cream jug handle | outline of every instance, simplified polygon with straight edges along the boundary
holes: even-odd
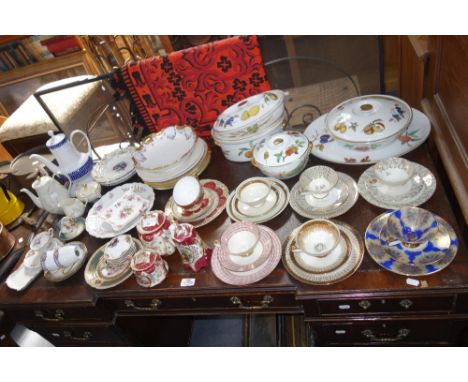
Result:
[[[73,142],[73,138],[75,134],[79,133],[83,136],[87,143],[88,147],[87,155],[90,156],[92,156],[91,150],[92,152],[92,147],[89,139],[85,132],[82,131],[77,129],[72,132],[70,136],[70,141]]]
[[[68,181],[69,182],[67,192],[70,193],[70,190],[72,185],[72,181],[70,177],[66,174],[59,172],[52,174],[52,178],[55,178],[55,176],[60,175],[65,177]]]

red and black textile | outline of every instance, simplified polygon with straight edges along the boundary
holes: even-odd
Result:
[[[240,36],[218,41],[175,52],[169,55],[150,58],[126,65],[114,79],[121,78],[140,115],[142,121],[149,131],[156,131],[168,126],[185,124],[194,127],[200,137],[210,137],[213,124],[219,114],[229,106],[240,100],[252,95],[271,89],[266,77],[257,36]]]

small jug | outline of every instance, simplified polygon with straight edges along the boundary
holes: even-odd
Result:
[[[187,223],[177,224],[173,223],[170,227],[170,230],[173,241],[174,241],[181,256],[184,267],[197,272],[202,269],[209,266],[212,250],[211,248],[208,248],[196,231],[193,225]]]
[[[138,235],[143,245],[153,249],[161,256],[174,254],[175,250],[175,245],[172,239],[169,229],[171,223],[166,215],[161,211],[156,210],[145,213],[141,218],[137,226]]]
[[[84,214],[85,208],[87,204],[87,200],[86,199],[84,203],[77,198],[67,198],[63,200],[61,200],[58,204],[58,206],[63,209],[64,214],[69,217],[76,218],[80,217]]]

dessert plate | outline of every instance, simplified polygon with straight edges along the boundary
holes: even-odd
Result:
[[[40,266],[36,268],[31,268],[27,267],[22,263],[16,270],[9,275],[5,282],[9,288],[17,291],[21,291],[25,289],[42,273],[42,269]]]
[[[115,186],[131,178],[136,172],[136,171],[132,157],[132,153],[136,150],[132,147],[128,147],[125,149],[118,149],[106,155],[95,163],[93,167],[92,174],[94,180],[104,186]]]
[[[300,215],[309,219],[320,218],[331,218],[339,216],[345,213],[354,206],[358,198],[359,194],[356,182],[349,175],[339,172],[337,172],[339,179],[337,185],[330,193],[330,199],[327,200],[328,196],[323,199],[315,200],[315,206],[310,203],[313,198],[311,195],[305,195],[301,193],[299,182],[294,185],[291,191],[290,204],[293,210]]]
[[[243,272],[255,269],[262,265],[268,258],[271,252],[271,242],[270,236],[266,230],[262,229],[264,227],[259,227],[260,235],[259,240],[253,250],[253,253],[249,256],[245,257],[239,256],[235,256],[223,251],[221,247],[218,250],[219,261],[223,267],[231,271],[239,272]]]
[[[226,202],[229,196],[229,191],[227,187],[221,182],[217,180],[209,179],[200,180],[200,184],[209,192],[213,192],[216,194],[216,198],[214,198],[215,208],[210,212],[203,216],[197,218],[191,221],[186,221],[191,224],[196,228],[203,226],[209,223],[218,217],[223,211],[226,206]],[[167,203],[165,209],[165,214],[170,217],[177,220],[173,208],[175,204],[173,201],[173,197],[171,197]]]
[[[85,245],[81,242],[71,242],[67,244],[68,246],[73,245],[77,247],[79,251],[79,256],[76,262],[70,266],[64,269],[59,269],[55,271],[45,271],[44,276],[48,281],[55,282],[60,282],[66,280],[72,276],[81,268],[85,261],[87,257],[87,249]]]
[[[236,196],[236,191],[234,190],[229,196],[226,207],[226,211],[231,219],[238,222],[243,221],[258,223],[263,223],[273,219],[281,213],[287,207],[289,200],[289,189],[285,183],[275,178],[267,178],[272,184],[272,189],[267,198],[267,202],[266,203],[269,208],[264,207],[265,205],[258,207],[251,207],[239,201]],[[260,177],[258,179],[264,179],[266,178]]]
[[[432,197],[436,188],[436,180],[432,172],[425,167],[416,163],[413,163],[415,170],[414,175],[409,182],[409,187],[405,185],[406,187],[401,194],[386,195],[385,190],[379,182],[375,175],[373,166],[364,171],[360,177],[358,183],[359,192],[364,199],[375,206],[387,209],[398,209],[402,207],[418,206],[424,203]]]
[[[129,183],[117,187],[108,192],[95,203],[89,211],[85,221],[86,229],[90,235],[99,238],[109,238],[120,235],[135,227],[141,214],[140,213],[136,214],[134,219],[129,221],[124,216],[125,224],[121,229],[113,230],[111,225],[105,220],[104,211],[109,212],[108,208],[116,204],[122,197],[128,193],[132,193],[145,201],[145,206],[144,211],[150,211],[153,205],[155,196],[153,190],[147,185],[140,183]]]
[[[69,241],[74,239],[80,235],[84,231],[85,227],[85,219],[82,217],[75,218],[65,217],[58,221],[56,227],[58,231],[58,236],[61,241]]]
[[[96,250],[89,260],[84,271],[85,281],[92,287],[96,289],[107,289],[115,286],[125,281],[133,274],[130,266],[131,256],[129,256],[129,259],[120,266],[111,271],[106,265],[104,259],[104,251],[107,244],[105,244]],[[132,238],[135,244],[137,251],[144,248],[139,240]]]
[[[298,264],[293,253],[292,248],[294,244],[294,239],[299,228],[296,228],[289,236],[285,244],[285,251],[283,257],[283,264],[290,275],[296,279],[304,283],[314,285],[324,285],[333,284],[344,280],[354,274],[359,267],[362,261],[364,253],[364,245],[362,239],[357,231],[345,223],[333,221],[340,229],[342,236],[347,236],[349,247],[348,255],[344,261],[336,268],[329,271],[313,272],[307,271]]]
[[[218,245],[214,248],[211,263],[212,270],[216,277],[227,284],[234,285],[248,285],[260,281],[266,277],[275,269],[281,258],[281,242],[275,233],[270,228],[263,226],[258,227],[263,231],[268,234],[271,245],[271,252],[266,261],[261,264],[256,268],[242,272],[230,271],[222,265],[219,258],[220,254]]]
[[[367,229],[365,235],[365,244],[371,258],[381,267],[395,273],[406,276],[425,276],[440,271],[448,266],[452,262],[456,255],[458,248],[458,239],[452,227],[440,217],[434,214],[434,216],[438,224],[443,226],[448,233],[450,240],[450,247],[445,255],[439,260],[429,264],[411,264],[408,262],[397,260],[389,254],[382,244],[380,237],[380,233],[385,225],[387,219],[391,212],[387,212],[378,216],[372,220]]]
[[[311,123],[307,128],[304,133],[309,139],[313,146],[311,153],[321,159],[332,162],[342,164],[354,164],[354,165],[375,163],[386,158],[401,156],[413,150],[421,145],[429,135],[431,129],[429,119],[421,112],[413,108],[413,118],[406,132],[393,142],[387,145],[371,150],[363,151],[359,151],[348,148],[336,141],[325,126],[325,121],[326,115],[322,115]]]

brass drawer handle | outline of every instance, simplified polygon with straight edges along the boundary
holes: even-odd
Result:
[[[401,329],[399,329],[397,335],[394,337],[378,337],[374,334],[372,330],[368,329],[362,331],[361,333],[367,338],[372,341],[377,342],[393,342],[401,340],[408,336],[410,334],[410,330],[405,328]]]
[[[156,311],[162,303],[162,301],[158,299],[153,299],[150,304],[149,306],[136,306],[132,300],[125,300],[124,302],[127,308],[133,308],[134,310],[143,311]]]
[[[399,304],[400,304],[400,306],[406,309],[409,309],[413,304],[414,303],[410,300],[408,299],[404,299],[402,300],[401,300]]]
[[[35,317],[39,318],[45,321],[59,322],[64,320],[64,311],[60,309],[56,309],[58,310],[55,310],[54,317],[52,318],[44,316],[46,315],[40,310],[35,310],[34,313]]]
[[[358,303],[358,304],[362,309],[366,310],[371,306],[371,302],[367,300],[363,300]]]
[[[233,305],[238,305],[239,309],[252,310],[256,310],[268,308],[270,304],[274,301],[273,297],[268,295],[265,295],[262,300],[260,305],[249,306],[245,306],[239,297],[235,296],[231,297],[230,300],[231,301]]]
[[[89,341],[92,337],[93,336],[91,332],[87,331],[83,332],[83,333],[82,337],[74,337],[70,331],[64,331],[63,334],[64,338],[68,339],[69,340],[84,342]]]

